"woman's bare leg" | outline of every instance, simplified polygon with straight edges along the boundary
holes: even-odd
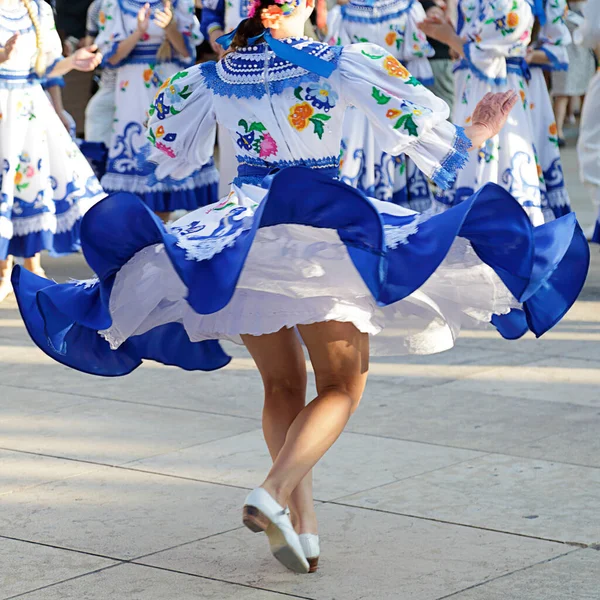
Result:
[[[44,276],[45,274],[41,264],[41,253],[36,253],[33,257],[25,258],[23,264],[24,268],[38,275]]]
[[[352,323],[327,322],[297,327],[307,347],[315,373],[318,396],[300,412],[288,430],[285,442],[275,460],[272,468],[262,486],[280,505],[285,506],[292,493],[318,461],[338,438],[360,401],[366,382],[368,370],[368,335],[360,333]]]
[[[283,329],[277,333],[258,336],[244,335],[243,341],[253,358],[262,377],[265,393],[262,423],[264,436],[271,456],[274,461],[284,444],[288,429],[305,406],[307,378],[304,354],[294,329]],[[317,533],[317,522],[312,493],[312,474],[309,472],[290,495],[288,504],[290,508],[292,522],[297,533]]]
[[[4,300],[12,292],[11,275],[13,264],[13,256],[8,256],[6,260],[0,260],[0,302]]]
[[[568,107],[569,103],[569,96],[556,96],[554,100],[554,109],[557,127],[557,133],[559,138],[564,139],[564,125]]]

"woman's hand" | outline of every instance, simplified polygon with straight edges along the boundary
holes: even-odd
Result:
[[[150,11],[151,11],[149,3],[143,5],[138,12],[137,17],[137,31],[142,35],[146,34],[149,26],[150,20]]]
[[[97,52],[98,47],[95,45],[78,49],[67,59],[72,61],[72,68],[79,71],[87,72],[92,71],[99,66],[102,60],[102,55]]]
[[[453,24],[448,19],[433,15],[418,24],[418,28],[429,37],[434,39],[446,45],[458,55],[462,57],[464,54],[463,48],[464,42],[455,31]]]
[[[484,96],[477,105],[472,115],[471,125],[464,130],[471,140],[473,148],[478,148],[488,139],[493,137],[498,134],[504,125],[507,119],[509,114],[516,104],[518,99],[517,93],[513,90],[501,93],[489,93]]]
[[[15,33],[9,38],[3,48],[0,49],[0,63],[7,61],[12,55],[15,49],[16,43],[19,37],[19,33]]]
[[[175,26],[175,21],[173,18],[172,6],[170,0],[165,0],[163,4],[163,10],[156,10],[154,17],[154,22],[161,28],[165,30]]]

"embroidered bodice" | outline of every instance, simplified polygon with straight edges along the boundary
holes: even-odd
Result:
[[[100,51],[103,55],[103,66],[111,68],[116,68],[126,64],[148,64],[157,62],[156,56],[160,46],[165,39],[165,31],[154,22],[153,16],[155,11],[163,9],[163,0],[153,0],[146,2],[139,0],[103,0],[98,18],[99,24],[99,31],[96,41]],[[193,0],[172,0],[172,9],[179,29],[183,35],[189,57],[182,57],[174,51],[172,61],[184,67],[193,64],[195,59],[195,46],[201,41],[199,23],[195,16]],[[137,28],[137,15],[139,11],[146,3],[150,4],[151,14],[150,21],[147,32],[131,53],[117,65],[113,65],[107,61],[116,51],[119,43],[133,33]]]
[[[20,36],[10,59],[0,64],[0,88],[13,88],[24,87],[35,84],[41,81],[35,72],[34,67],[35,59],[37,54],[35,33],[32,22],[23,3],[12,6],[0,6],[0,46],[4,46],[8,39],[17,32]],[[32,3],[37,14],[43,31],[43,50],[45,54],[47,72],[51,71],[57,61],[61,59],[62,47],[55,26],[51,7],[42,0],[33,0]]]
[[[425,173],[440,181],[447,177],[445,160],[452,157],[458,134],[456,128],[446,121],[450,112],[446,104],[421,85],[402,64],[377,45],[359,44],[343,48],[329,46],[304,38],[286,40],[295,47],[334,65],[331,77],[323,78],[280,58],[264,43],[230,54],[218,63],[206,63],[179,73],[166,82],[160,90],[150,111],[149,138],[154,148],[149,159],[158,163],[157,177],[178,177],[209,160],[212,153],[216,122],[228,129],[235,145],[241,180],[246,182],[262,180],[266,171],[292,165],[303,165],[335,172],[338,166],[343,118],[347,106],[357,106],[367,114],[376,130],[381,145],[391,154],[410,153]]]

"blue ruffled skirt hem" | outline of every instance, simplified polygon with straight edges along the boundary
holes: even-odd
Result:
[[[79,219],[70,230],[57,234],[47,231],[42,231],[33,233],[23,236],[13,236],[10,240],[5,238],[0,238],[0,260],[5,260],[9,255],[21,258],[30,258],[42,251],[47,250],[51,256],[57,257],[74,253],[81,250],[80,233],[81,219]]]
[[[534,230],[525,212],[508,192],[490,183],[459,205],[423,220],[419,215],[383,210],[353,188],[305,168],[288,168],[275,175],[261,202],[253,204],[251,217],[241,206],[227,214],[225,202],[213,208],[223,211],[221,225],[211,234],[202,233],[203,210],[187,229],[185,245],[176,226],[168,232],[154,214],[133,194],[123,193],[112,195],[92,208],[83,220],[81,235],[85,258],[98,276],[97,282],[56,284],[16,267],[12,279],[21,312],[31,337],[42,350],[61,363],[88,373],[106,376],[126,375],[147,359],[192,370],[214,370],[226,365],[229,359],[216,340],[192,342],[182,322],[170,322],[126,338],[115,350],[98,334],[114,325],[109,306],[115,280],[123,267],[144,249],[164,250],[169,263],[185,289],[185,302],[197,315],[210,315],[226,308],[232,300],[254,240],[261,229],[282,225],[299,225],[321,230],[334,230],[377,307],[393,307],[419,290],[444,262],[458,237],[468,242],[483,265],[488,265],[514,298],[516,308],[507,313],[493,316],[491,322],[504,338],[514,339],[531,330],[538,337],[559,321],[579,295],[589,267],[589,247],[573,213]],[[209,244],[219,244],[219,249],[202,258],[190,256],[190,242],[204,249]]]

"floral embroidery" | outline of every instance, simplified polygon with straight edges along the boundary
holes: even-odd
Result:
[[[407,79],[411,75],[408,71],[394,56],[388,55],[385,59],[383,64],[384,68],[390,76],[397,77],[403,79]]]
[[[488,139],[484,144],[478,151],[478,162],[482,162],[489,163],[495,158],[493,152],[494,154],[494,143],[492,139]]]
[[[384,54],[379,55],[371,54],[369,53],[364,50],[361,50],[361,54],[362,54],[366,57],[371,59],[372,60],[378,60],[384,57],[386,55]]]
[[[249,151],[253,151],[258,154],[260,158],[267,158],[276,155],[278,151],[277,143],[267,130],[263,123],[259,122],[254,122],[250,123],[243,119],[238,122],[238,126],[244,127],[244,133],[236,132],[239,137],[236,141],[237,145],[243,150]]]
[[[31,179],[35,174],[35,170],[31,163],[31,159],[28,153],[24,152],[19,157],[19,162],[15,170],[14,183],[18,192],[20,192],[28,187],[30,183],[29,181],[25,181],[25,179]]]
[[[108,13],[101,9],[98,15],[99,26],[98,27],[99,31],[101,32],[105,30],[107,25],[107,21],[113,20],[113,18],[109,11]],[[110,10],[113,6],[112,2],[108,2],[104,8]]]
[[[318,83],[308,85],[306,89],[305,100],[309,101],[315,108],[327,112],[336,105],[339,96],[331,87],[328,83],[324,82]],[[294,93],[302,101],[301,93],[302,87],[297,87]]]
[[[399,108],[389,108],[386,113],[387,119],[398,119],[392,128],[397,129],[402,128],[407,131],[410,136],[418,136],[418,128],[412,116],[421,116],[424,110],[431,113],[431,110],[419,108],[411,102],[401,99]],[[372,96],[379,105],[385,105],[391,100],[391,96],[388,96],[373,85],[372,92]]]
[[[191,96],[192,92],[189,85],[181,85],[174,82],[187,76],[187,72],[184,71],[177,74],[163,83],[160,87],[154,102],[149,109],[149,115],[151,118],[156,112],[158,120],[163,120],[169,115],[175,115],[182,111],[180,104]]]
[[[519,95],[523,104],[523,108],[527,110],[528,104],[525,91],[525,85],[522,79],[521,79],[519,83],[520,89],[519,91]]]
[[[548,130],[549,134],[550,134],[548,138],[551,143],[557,146],[558,146],[557,124],[554,122],[549,126]]]
[[[125,92],[126,91],[129,84],[129,82],[128,80],[124,80],[120,82],[120,88],[121,92]]]
[[[145,87],[149,89],[149,88],[153,87],[157,88],[161,86],[162,82],[159,77],[155,70],[156,66],[155,64],[150,64],[148,68],[143,71],[143,78]]]
[[[159,125],[155,131],[153,128],[149,128],[147,138],[152,144],[157,149],[171,158],[176,158],[176,154],[173,149],[166,145],[164,142],[170,143],[176,140],[178,134],[174,133],[166,133],[163,125]]]
[[[392,46],[398,41],[398,37],[395,31],[390,31],[387,35],[386,33],[385,40],[387,45]]]
[[[502,36],[505,36],[514,33],[519,21],[518,13],[519,5],[517,0],[513,0],[511,11],[506,15],[497,16],[498,13],[491,18],[485,21],[484,24],[494,24],[497,30],[501,32]]]
[[[289,122],[296,130],[301,131],[307,128],[311,122],[314,128],[313,131],[321,140],[325,130],[323,124],[331,118],[328,114],[315,113],[313,106],[318,110],[323,110],[327,112],[336,105],[338,94],[334,92],[330,85],[324,82],[318,82],[314,84],[309,84],[305,90],[301,85],[294,89],[294,96],[301,102],[294,105],[290,110],[288,118]]]

